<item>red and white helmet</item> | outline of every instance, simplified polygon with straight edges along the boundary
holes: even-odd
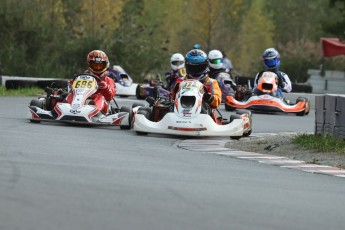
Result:
[[[181,69],[185,67],[185,59],[183,55],[179,53],[176,53],[172,55],[170,60],[171,66],[171,67],[173,70],[177,70]]]
[[[109,60],[107,56],[103,51],[99,50],[94,50],[90,52],[87,57],[87,64],[91,72],[97,75],[99,75],[105,72],[109,66],[110,65]]]

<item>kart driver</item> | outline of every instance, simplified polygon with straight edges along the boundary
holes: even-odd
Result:
[[[108,111],[108,104],[110,100],[114,97],[117,90],[113,79],[109,77],[109,73],[107,70],[110,64],[107,56],[104,51],[98,50],[92,50],[87,56],[87,60],[88,70],[85,71],[85,73],[90,73],[98,76],[102,80],[98,84],[98,89],[95,94],[91,95],[94,101],[102,100],[103,96],[106,101],[103,100],[103,104],[102,111],[106,114]],[[67,102],[71,103],[73,95],[69,94],[66,99]],[[71,79],[70,84],[72,85],[73,81]]]
[[[208,63],[207,56],[205,52],[199,49],[193,49],[186,54],[185,63],[187,74],[185,78],[198,80],[204,84],[204,88],[205,92],[203,96],[203,109],[207,114],[211,114],[211,109],[215,109],[218,108],[221,102],[221,91],[217,81],[209,77],[208,72],[209,71],[208,67]],[[179,87],[179,83],[177,83],[173,91],[173,97],[174,99]]]
[[[211,50],[208,54],[209,70],[209,74],[210,78],[215,79],[217,79],[220,74],[225,74],[227,75],[232,79],[228,69],[223,68],[223,54],[218,50]],[[236,85],[232,80],[231,88],[235,91],[236,91]]]
[[[185,65],[185,60],[182,54],[178,53],[176,53],[171,56],[170,61],[171,66],[171,70],[165,74],[166,79],[167,83],[167,90],[171,91],[174,87],[177,81],[180,81],[180,79],[186,76]]]
[[[287,74],[281,71],[279,71],[280,61],[280,55],[276,49],[272,48],[267,48],[264,52],[262,56],[265,68],[265,70],[258,73],[257,74],[254,81],[254,89],[253,91],[256,95],[260,93],[258,89],[257,88],[258,81],[259,79],[265,71],[270,71],[275,73],[278,77],[278,88],[277,93],[278,97],[283,98],[283,91],[287,93],[291,92],[292,88],[291,82]]]

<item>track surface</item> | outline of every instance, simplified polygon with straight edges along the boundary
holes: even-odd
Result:
[[[25,119],[27,108],[31,98],[11,97],[2,97],[0,101],[0,141],[1,145],[0,158],[0,230],[20,230],[103,229],[244,229],[343,229],[345,225],[345,179],[323,175],[306,173],[248,161],[179,149],[177,145],[181,139],[174,137],[157,135],[137,136],[133,130],[123,131],[116,127],[111,128],[70,126],[50,123],[32,124]],[[252,134],[270,132],[314,132],[314,110],[307,116],[254,114],[254,130]],[[135,101],[131,99],[118,99],[119,106],[130,105]],[[226,117],[230,115],[221,106],[221,111]]]

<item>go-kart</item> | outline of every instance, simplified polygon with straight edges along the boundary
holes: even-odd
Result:
[[[136,95],[137,99],[144,99],[149,96],[152,97],[159,97],[164,98],[162,97],[168,98],[170,94],[170,92],[164,88],[163,82],[158,74],[157,74],[155,78],[152,78],[144,79],[144,83],[142,84],[138,84],[136,90]]]
[[[222,102],[225,102],[226,98],[226,96],[231,95],[232,95],[236,92],[235,91],[232,87],[234,85],[234,81],[231,78],[230,74],[226,73],[221,73],[217,76],[216,80],[217,80],[222,93]]]
[[[122,97],[135,96],[136,94],[136,89],[138,85],[137,83],[133,83],[132,79],[121,66],[115,65],[108,69],[109,75],[114,81],[116,85],[117,91],[116,95]]]
[[[113,100],[116,107],[114,107],[110,102],[106,112],[104,106],[105,100],[103,96],[99,94],[95,94],[98,88],[98,81],[102,81],[97,75],[83,73],[76,75],[69,91],[65,89],[50,88],[46,87],[47,96],[34,99],[30,102],[29,109],[28,118],[31,122],[54,121],[68,123],[94,125],[118,125],[122,129],[130,129],[132,126],[133,116],[133,112],[131,108],[124,106],[119,108],[114,98]]]
[[[225,107],[226,111],[233,111],[237,109],[248,109],[253,111],[262,112],[273,112],[294,113],[298,116],[303,116],[308,114],[310,110],[310,102],[307,98],[303,97],[299,97],[296,99],[296,103],[291,103],[284,98],[277,97],[278,83],[278,77],[275,73],[271,72],[264,72],[261,77],[258,81],[257,88],[259,93],[253,94],[252,92],[248,93],[248,89],[239,88],[235,94],[226,96]]]
[[[146,101],[150,104],[150,107],[138,106],[133,105],[134,109],[134,120],[133,129],[139,134],[144,135],[151,133],[179,135],[190,136],[227,136],[237,140],[243,136],[250,136],[252,129],[252,116],[250,111],[240,111],[236,114],[231,115],[229,120],[224,119],[221,115],[218,110],[212,109],[207,104],[202,102],[204,92],[204,85],[200,82],[196,80],[185,80],[180,83],[180,87],[176,94],[175,100],[164,98],[155,98],[147,97]]]

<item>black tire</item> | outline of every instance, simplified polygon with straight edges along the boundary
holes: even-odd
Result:
[[[136,89],[136,98],[142,100],[146,99],[145,98],[144,96],[140,95],[140,91],[141,85],[140,87],[139,83]]]
[[[47,98],[42,98],[40,99],[34,99],[30,102],[30,106],[35,106],[41,109],[45,109],[46,99]]]
[[[129,117],[128,119],[129,125],[120,125],[120,129],[123,129],[128,130],[132,128],[133,122],[133,113],[132,108],[130,108],[127,106],[123,106],[120,108],[120,112],[125,112],[129,113]]]
[[[138,111],[139,114],[144,114],[145,116],[148,120],[153,120],[151,119],[152,117],[152,109],[149,107],[140,107]],[[142,112],[143,111],[145,112]]]
[[[251,129],[249,132],[243,134],[243,137],[247,137],[251,135],[252,131]]]
[[[67,86],[68,81],[66,80],[38,80],[37,83],[37,87],[44,89],[47,87],[56,88],[66,88]]]
[[[298,97],[296,100],[296,105],[299,102],[304,102],[305,104],[305,109],[301,111],[296,113],[296,116],[303,116],[308,114],[310,109],[310,104],[308,99],[304,97]]]
[[[227,105],[227,103],[225,103],[225,110],[228,111],[234,111],[237,109],[235,107]]]
[[[8,89],[13,89],[26,88],[37,87],[37,81],[33,80],[7,80],[5,83],[5,88]]]

